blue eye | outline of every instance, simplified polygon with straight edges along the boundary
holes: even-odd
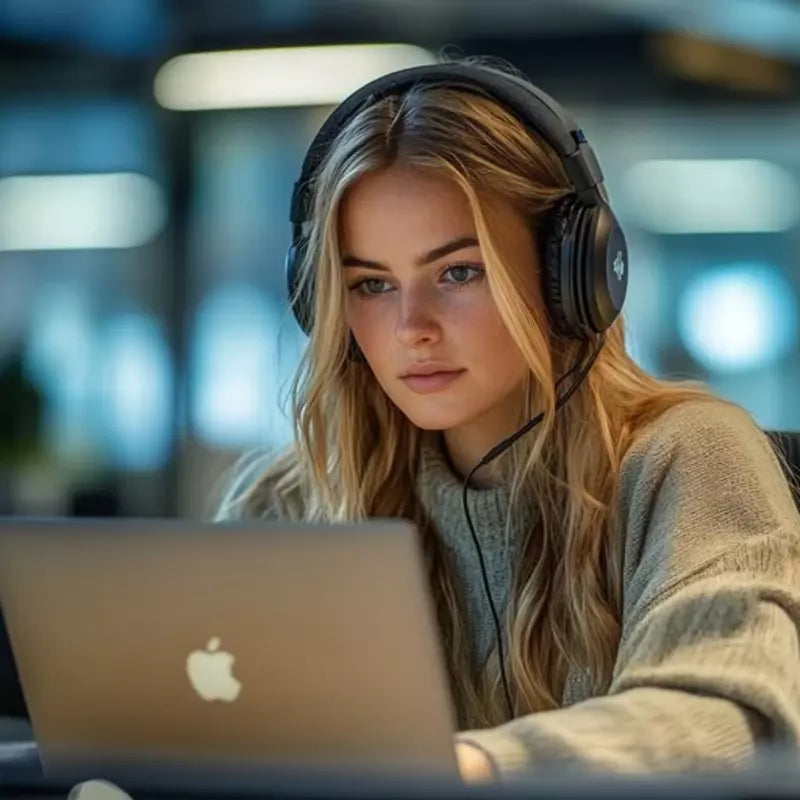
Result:
[[[483,279],[485,272],[483,266],[471,264],[455,264],[446,268],[441,274],[440,278],[443,283],[451,285],[456,289],[464,287]],[[348,287],[349,291],[354,292],[366,298],[381,296],[395,290],[390,282],[375,277],[366,277],[357,281],[352,285]]]
[[[464,286],[482,278],[484,273],[483,268],[467,264],[458,264],[447,268],[442,275],[449,275],[453,280],[445,280],[446,283],[450,283],[459,286]]]
[[[357,282],[350,287],[350,291],[356,291],[361,294],[367,296],[374,296],[386,293],[387,289],[379,288],[382,286],[391,288],[390,284],[380,279],[374,278],[366,278]]]

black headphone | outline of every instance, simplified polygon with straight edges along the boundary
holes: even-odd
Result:
[[[404,92],[421,84],[441,84],[488,96],[515,114],[530,130],[544,138],[558,154],[575,190],[560,200],[551,213],[542,238],[542,289],[551,322],[562,336],[585,341],[606,330],[618,316],[624,302],[628,280],[627,248],[625,237],[609,205],[601,169],[591,146],[571,115],[547,94],[518,76],[485,67],[452,63],[403,69],[371,81],[347,97],[326,119],[307,151],[298,180],[294,184],[291,205],[292,241],[285,260],[287,288],[297,322],[307,335],[313,325],[313,280],[299,291],[298,274],[307,243],[303,225],[311,219],[312,179],[336,136],[353,115],[369,103]]]

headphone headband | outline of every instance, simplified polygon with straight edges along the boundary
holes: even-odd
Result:
[[[347,97],[327,118],[310,145],[292,194],[290,218],[293,225],[300,225],[310,217],[309,182],[342,127],[367,100],[371,103],[389,96],[401,94],[417,85],[440,83],[478,93],[498,101],[521,120],[529,130],[542,136],[554,149],[562,161],[576,194],[589,206],[608,201],[601,168],[591,147],[572,115],[554,99],[538,88],[515,75],[488,68],[459,64],[441,64],[407,68],[380,77],[361,87]]]

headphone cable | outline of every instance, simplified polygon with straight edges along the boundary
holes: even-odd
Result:
[[[485,594],[491,610],[497,643],[501,677],[510,719],[514,718],[514,708],[506,672],[504,647],[499,617],[490,587],[483,554],[472,522],[467,499],[467,492],[469,480],[477,469],[490,463],[522,436],[542,422],[544,416],[544,411],[527,422],[518,430],[491,449],[473,468],[465,478],[462,489],[462,503],[472,538],[478,557]],[[572,375],[577,373],[577,378],[563,395],[557,398],[555,409],[557,411],[567,402],[585,378],[599,355],[604,343],[604,335],[601,335],[597,346],[584,365],[584,361],[589,344],[587,340],[575,365],[556,381],[555,388]]]

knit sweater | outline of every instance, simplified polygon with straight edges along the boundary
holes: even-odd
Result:
[[[573,766],[606,771],[645,772],[743,766],[763,742],[796,746],[800,738],[800,518],[778,462],[766,438],[744,410],[717,402],[689,401],[672,408],[639,432],[621,463],[619,513],[622,542],[622,634],[608,693],[596,697],[586,676],[574,670],[568,673],[560,709],[521,716],[491,729],[460,731],[455,738],[479,747],[489,756],[500,777],[517,775],[525,770]],[[492,646],[494,631],[474,548],[461,503],[462,483],[443,456],[430,448],[424,452],[419,480],[419,495],[452,562],[466,607],[475,663],[481,663]],[[512,523],[506,540],[507,488],[468,489],[468,502],[476,533],[480,538],[495,605],[502,614],[521,531],[530,522],[523,511]]]

